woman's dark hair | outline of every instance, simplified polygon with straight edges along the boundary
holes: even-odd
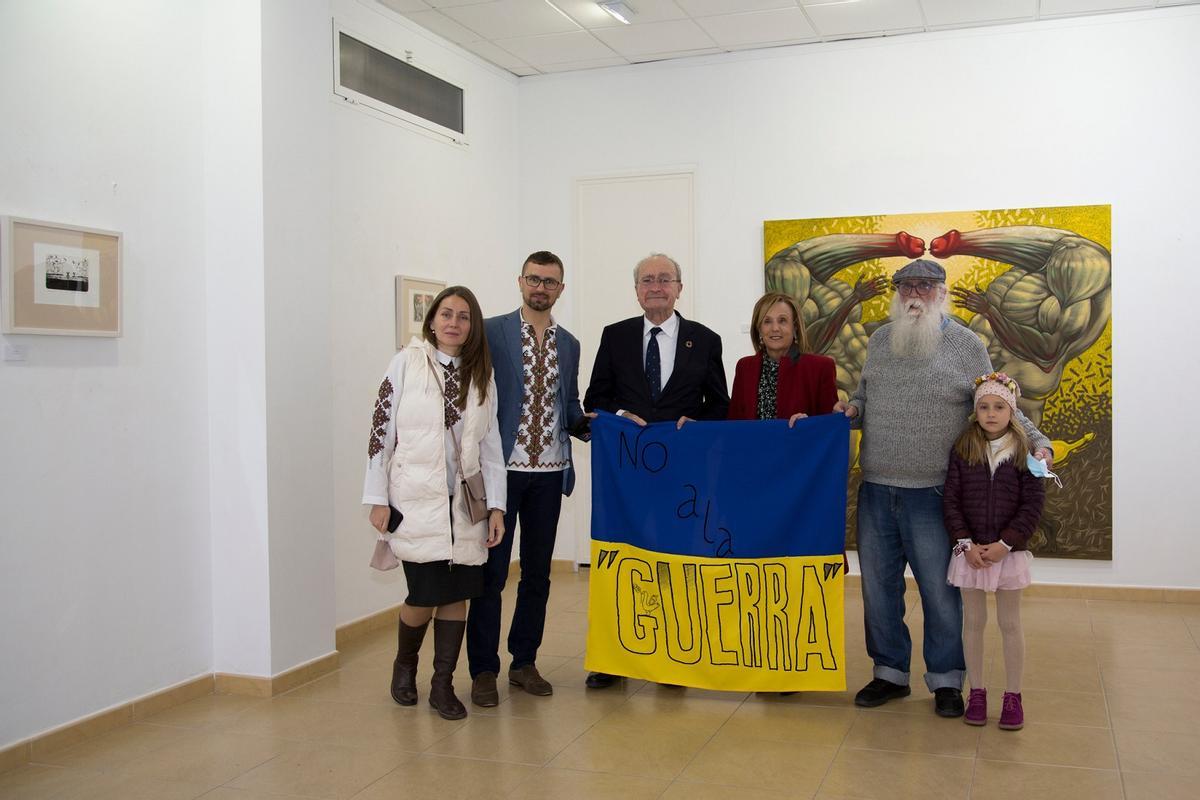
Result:
[[[487,399],[487,390],[492,371],[492,367],[481,308],[474,294],[465,286],[450,286],[443,290],[435,297],[422,325],[423,338],[436,347],[437,343],[432,327],[434,319],[444,300],[451,296],[459,297],[467,303],[470,315],[470,330],[460,351],[462,380],[459,397],[455,401],[460,410],[465,408],[471,386],[476,386],[480,405]]]

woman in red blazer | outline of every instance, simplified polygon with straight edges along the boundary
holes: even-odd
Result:
[[[829,357],[808,353],[808,340],[796,301],[787,294],[771,292],[762,296],[753,307],[751,339],[756,353],[737,362],[728,415],[730,420],[788,419],[790,424],[803,417],[831,413],[838,398],[836,387],[835,362]]]

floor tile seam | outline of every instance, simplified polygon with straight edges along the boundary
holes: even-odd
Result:
[[[691,757],[672,777],[671,782],[673,782],[683,775],[690,766],[696,759],[701,752],[711,743],[737,712],[747,701],[749,694],[736,704],[736,705],[730,713],[712,733],[696,749]]]
[[[207,791],[193,800],[203,800],[204,796],[218,789],[224,788],[239,792],[244,791],[250,791],[272,797],[302,797],[308,800],[332,800],[327,797],[319,795],[312,795],[301,792],[278,792],[273,790],[259,789],[249,789],[231,785],[254,770],[285,755],[280,753],[257,765],[224,783]]]
[[[1110,730],[1112,726],[1110,717],[1109,723],[1104,726],[1100,724],[1087,724],[1076,722],[1033,722],[1038,726],[1045,724],[1052,724],[1066,728],[1095,728],[1101,730]],[[929,716],[928,711],[914,710],[910,711],[875,709],[876,714],[886,714],[892,716],[908,716],[912,717]],[[1050,688],[1035,688],[1031,690],[1022,687],[1022,691],[1061,693]],[[1093,697],[1101,692],[1073,692],[1077,694],[1086,694]]]
[[[1110,768],[1092,767],[1069,764],[1057,764],[1045,762],[1014,761],[1010,759],[979,757],[978,761],[989,763],[1004,764],[1010,764],[1022,766],[1047,766],[1061,769],[1065,769],[1103,773],[1116,773],[1121,771],[1115,768]]]
[[[547,766],[552,759],[557,756],[557,753],[544,761],[540,763],[534,763],[523,761],[514,761],[497,758],[490,758],[481,756],[463,755],[431,752],[427,748],[412,755],[454,758],[491,764],[504,764],[530,767],[536,769],[541,769]],[[430,747],[435,746],[431,743]]]
[[[499,796],[505,798],[516,797],[520,797],[523,795],[517,794],[518,790],[523,789],[525,785],[534,780],[549,764],[549,759],[545,764],[532,768],[535,770],[519,781],[511,788]]]
[[[1066,689],[1050,689],[1027,686],[1023,677],[1022,684],[1022,693],[1033,692],[1040,693],[1083,695],[1095,696],[1104,693],[1101,691],[1089,691]],[[998,689],[1001,694],[1006,691],[1002,686],[995,685],[984,687],[990,690]]]
[[[1099,668],[1101,673],[1108,672],[1127,672],[1182,673],[1185,675],[1192,675],[1200,673],[1200,666],[1194,669],[1188,668],[1180,668],[1176,669],[1148,667],[1139,667],[1119,666],[1105,667],[1102,663]]]
[[[983,758],[979,760],[990,762],[1033,766],[1089,770],[1099,772],[1121,772],[1115,767],[1105,767],[1085,766],[1077,764],[1073,764],[1059,763],[1047,761],[1017,761],[1009,759],[993,758]],[[1020,732],[1012,732],[1017,736]]]
[[[259,739],[266,739],[275,740],[291,744],[336,744],[332,740],[324,738],[311,738],[279,735],[275,734],[247,733],[239,731],[216,731],[213,733],[230,734],[236,736],[251,737]]]
[[[967,785],[967,800],[970,800],[974,792],[976,777],[978,773],[980,762],[983,761],[981,752],[983,735],[982,737],[982,730],[976,741],[976,752],[972,762],[970,779]]]
[[[673,778],[669,779],[659,776],[655,776],[641,773],[623,772],[625,771],[617,772],[607,770],[560,766],[551,766],[548,761],[546,765],[536,768],[538,772],[550,770],[575,773],[581,775],[602,775],[625,776],[649,780],[665,780],[669,785],[676,780]],[[530,779],[536,777],[536,775],[531,775]]]
[[[1121,787],[1122,799],[1127,798],[1127,793],[1124,772],[1121,768],[1121,753],[1117,743],[1116,728],[1114,724],[1110,706],[1108,690],[1102,667],[1101,669],[1100,679],[1105,713],[1110,725],[1110,736],[1112,744],[1115,765],[1118,772]],[[1099,667],[1099,660],[1097,656],[1097,664]]]
[[[332,699],[324,698],[297,697],[289,699],[306,701],[306,702],[326,704],[340,704],[352,706],[373,707],[379,707],[390,708],[396,705],[393,700],[390,704],[384,700],[377,701]]]
[[[106,774],[119,771],[128,768],[140,759],[151,756],[175,743],[176,740],[171,740],[151,748],[151,749],[115,763],[111,769],[83,766],[75,764],[59,764],[34,758],[26,763],[46,767],[50,767],[62,769],[74,769]],[[68,748],[55,751],[47,756],[52,757],[66,753],[76,747],[92,742],[97,736]],[[200,732],[182,728],[168,728],[174,730],[179,730],[185,732]]]
[[[1200,623],[1194,628],[1185,618],[1185,626],[1194,644],[1200,649],[1200,633],[1196,632],[1200,629]]]
[[[244,770],[238,774],[210,789],[199,797],[202,797],[218,788],[228,788],[237,791],[243,791],[237,787],[230,785],[235,781],[243,777],[254,770],[284,755],[284,753],[280,752],[268,757]],[[283,795],[283,793],[259,790],[256,790],[268,795]],[[313,797],[310,795],[297,795],[304,797]],[[313,800],[321,800],[319,797]]]
[[[57,770],[70,770],[94,774],[106,774],[110,771],[100,769],[70,765],[55,764],[42,761],[30,760],[22,766],[34,766]],[[14,772],[8,772],[4,775],[10,775]]]
[[[750,786],[742,784],[723,783],[685,779],[681,776],[670,781],[659,798],[665,795],[673,786],[678,785],[685,787],[692,786],[715,787],[732,790],[731,795],[738,790],[751,790],[779,797],[790,797],[798,795],[789,795],[773,788],[764,788],[760,786]],[[820,793],[819,783],[817,788],[809,795],[810,800]],[[850,795],[839,795],[839,798],[845,797],[849,799]]]
[[[1058,722],[1030,721],[1026,721],[1025,727],[1031,726],[1035,728],[1050,727],[1080,728],[1099,731],[1112,731],[1111,726],[1091,725],[1072,723]]]
[[[856,707],[852,706],[854,713],[854,719],[846,729],[834,750],[833,757],[825,769],[819,781],[813,794],[814,797],[819,794],[827,781],[834,765],[843,749],[854,749],[852,748],[846,748],[846,742],[852,730],[864,716],[862,710]]]
[[[972,755],[962,756],[946,754],[932,753],[926,753],[917,751],[897,750],[874,748],[858,747],[850,745],[843,745],[839,750],[868,752],[883,753],[889,753],[908,756],[915,755],[921,755],[939,758],[955,759],[960,761],[975,760],[976,756]]]
[[[544,769],[556,758],[569,747],[581,738],[588,732],[592,730],[600,720],[594,720],[573,737],[566,741],[537,767],[539,769]],[[498,761],[495,759],[477,759],[483,760]],[[503,763],[520,763],[518,762],[506,762],[499,760]],[[617,704],[614,709],[619,707],[624,704]],[[467,726],[463,726],[458,729],[461,730]],[[429,750],[427,749],[421,753],[425,753]],[[431,753],[429,755],[437,755]],[[625,701],[628,702],[628,697]],[[434,746],[431,743],[430,747]],[[457,733],[458,731],[453,732]]]

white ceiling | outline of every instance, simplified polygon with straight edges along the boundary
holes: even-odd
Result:
[[[383,5],[517,76],[585,69],[749,49],[825,41],[886,36],[918,32],[1197,3],[1199,0],[624,0],[635,13],[630,25],[622,24],[605,13],[591,0],[376,0]]]

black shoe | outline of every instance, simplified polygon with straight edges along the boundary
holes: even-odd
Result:
[[[935,711],[940,717],[955,718],[964,716],[964,703],[962,693],[959,689],[951,687],[943,687],[935,690],[934,695]]]
[[[585,681],[586,688],[595,689],[608,688],[616,682],[618,676],[600,672],[590,672]]]
[[[882,705],[890,700],[907,696],[911,694],[910,686],[896,684],[880,678],[876,678],[871,681],[856,694],[854,702],[856,706],[865,707],[874,707]]]

